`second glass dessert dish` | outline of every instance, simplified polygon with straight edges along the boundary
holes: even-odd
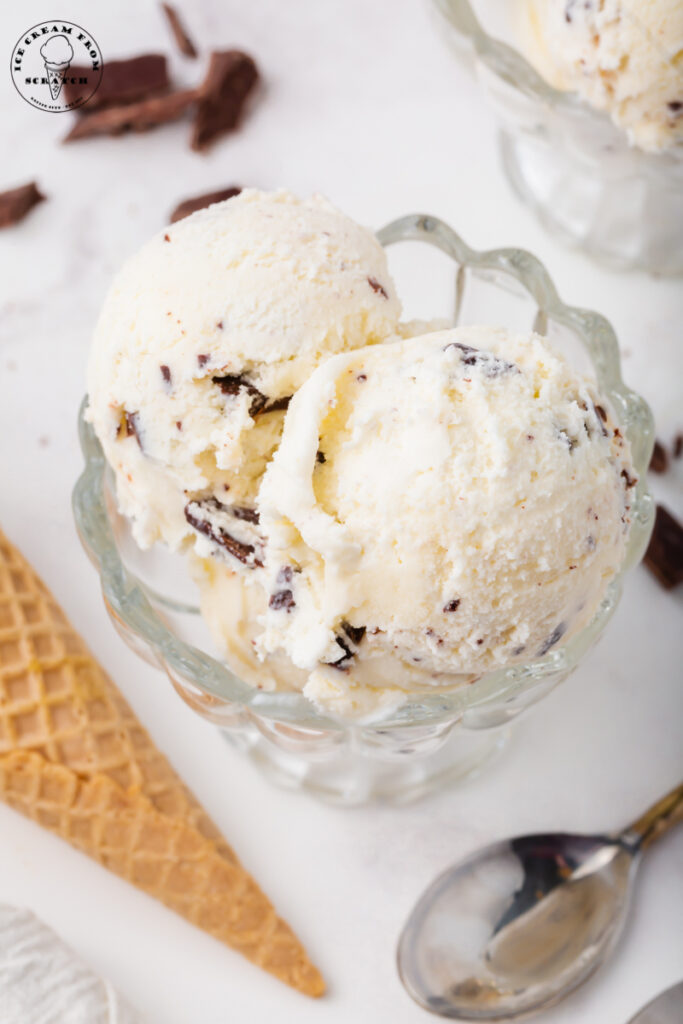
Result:
[[[511,186],[551,233],[617,269],[639,268],[663,274],[683,274],[683,145],[680,126],[683,115],[683,72],[680,65],[680,48],[683,43],[683,11],[673,3],[652,4],[641,14],[611,0],[608,7],[537,0],[434,0],[440,27],[460,59],[476,71],[499,120],[502,163]],[[672,26],[672,38],[656,38],[646,23],[648,17],[656,24]],[[632,38],[645,40],[649,50],[637,59]],[[652,70],[652,54],[660,54],[666,77]],[[599,101],[600,110],[575,90],[582,88]],[[592,19],[583,50],[582,19]],[[555,72],[565,77],[562,89],[554,87]],[[564,53],[568,67],[557,66]]]
[[[541,263],[527,252],[511,249],[479,253],[471,250],[447,224],[427,215],[412,215],[388,225],[377,235],[384,246],[411,242],[413,259],[420,259],[424,243],[442,252],[452,268],[448,275],[454,295],[453,325],[492,325],[546,336],[573,366],[592,377],[609,410],[601,412],[628,438],[637,485],[629,481],[631,526],[619,569],[591,621],[562,645],[552,636],[543,654],[537,648],[531,659],[479,674],[463,685],[446,689],[423,686],[385,714],[344,719],[297,692],[271,692],[248,684],[228,669],[216,655],[197,606],[196,591],[184,572],[184,560],[155,546],[143,552],[133,543],[128,522],[118,511],[112,476],[93,428],[81,412],[80,434],[86,465],[74,491],[75,516],[82,542],[99,572],[106,606],[118,631],[135,652],[166,671],[176,690],[193,709],[222,729],[228,738],[276,781],[345,805],[376,799],[399,801],[413,798],[478,768],[501,745],[511,722],[571,673],[603,630],[618,601],[625,573],[641,558],[652,526],[653,507],[644,478],[653,442],[652,419],[646,404],[622,383],[616,338],[608,322],[597,314],[563,305]],[[129,412],[121,428],[133,445],[140,425]],[[367,278],[373,293],[384,292],[380,282]],[[489,361],[482,372],[495,376],[499,367]],[[358,628],[349,627],[349,645],[356,644]],[[473,352],[458,344],[464,360]],[[289,588],[273,596],[283,603]],[[162,365],[163,384],[171,373]]]

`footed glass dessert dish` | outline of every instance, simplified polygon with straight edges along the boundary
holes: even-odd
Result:
[[[424,242],[444,254],[448,280],[454,293],[452,324],[493,324],[519,331],[532,329],[552,340],[579,369],[592,375],[610,407],[614,420],[629,439],[639,480],[632,506],[632,525],[623,564],[590,624],[563,646],[528,663],[489,673],[458,689],[416,694],[381,720],[339,720],[324,714],[300,692],[263,692],[244,683],[212,654],[213,646],[197,606],[196,594],[183,557],[155,548],[142,552],[132,540],[127,521],[117,511],[112,479],[97,438],[81,412],[79,432],[86,465],[73,493],[76,524],[84,547],[99,572],[104,599],[114,625],[130,647],[150,663],[163,669],[186,704],[223,730],[227,738],[277,782],[346,805],[377,799],[397,801],[410,800],[477,768],[501,746],[510,723],[570,674],[603,630],[618,602],[625,572],[640,560],[650,535],[654,510],[644,479],[653,444],[653,420],[645,402],[625,386],[621,378],[618,345],[612,328],[602,315],[563,305],[546,270],[534,256],[517,248],[475,253],[445,223],[426,215],[410,215],[385,227],[378,236],[383,245]],[[427,253],[413,244],[400,255],[412,259]]]
[[[434,0],[440,25],[457,56],[476,72],[496,112],[500,127],[500,149],[504,170],[515,193],[534,211],[547,230],[562,241],[578,247],[601,262],[618,269],[638,268],[659,274],[683,274],[683,148],[679,145],[662,152],[647,152],[629,144],[626,133],[612,122],[608,114],[596,109],[575,93],[555,89],[536,71],[522,53],[520,23],[523,0]]]

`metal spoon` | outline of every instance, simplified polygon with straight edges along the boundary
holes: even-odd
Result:
[[[591,976],[611,951],[623,927],[631,885],[642,851],[683,818],[683,788],[681,784],[620,833],[589,836],[558,833],[520,837],[488,847],[442,874],[423,894],[407,922],[398,945],[398,966],[401,980],[411,996],[426,1009],[451,1019],[488,1021],[512,1019],[555,1004]]]

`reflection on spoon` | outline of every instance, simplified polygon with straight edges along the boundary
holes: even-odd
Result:
[[[425,1008],[452,1019],[487,1020],[510,1019],[551,1005],[585,981],[605,959],[622,929],[631,883],[642,850],[675,823],[683,819],[683,786],[679,787],[647,812],[642,818],[618,835],[581,836],[562,833],[521,837],[489,847],[441,875],[422,896],[403,930],[398,949],[399,974],[409,993]]]

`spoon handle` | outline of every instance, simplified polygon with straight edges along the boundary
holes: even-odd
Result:
[[[662,798],[650,808],[638,819],[630,825],[626,831],[637,835],[639,848],[644,849],[660,838],[670,829],[683,821],[683,783]]]

